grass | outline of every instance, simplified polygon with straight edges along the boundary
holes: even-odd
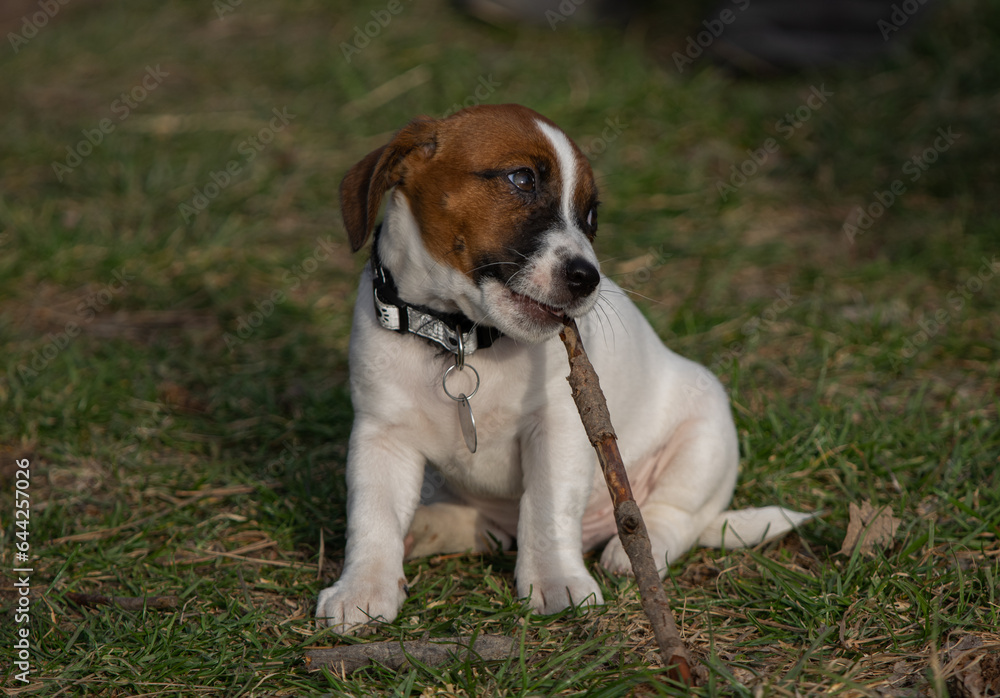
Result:
[[[590,614],[531,615],[515,596],[512,555],[434,558],[406,566],[412,592],[396,623],[376,629],[375,640],[495,633],[518,638],[520,654],[509,661],[341,674],[305,671],[303,652],[341,641],[310,620],[317,592],[337,577],[344,547],[344,460],[352,413],[346,386],[349,321],[362,256],[351,258],[334,193],[346,169],[417,113],[441,115],[468,99],[524,103],[550,116],[591,152],[604,200],[598,248],[605,270],[631,291],[668,344],[712,367],[731,391],[744,456],[735,506],[773,504],[825,513],[798,534],[754,550],[694,550],[671,569],[667,584],[682,632],[704,668],[698,695],[945,695],[979,674],[994,682],[1000,636],[999,276],[982,266],[999,252],[996,94],[1000,83],[1000,14],[991,2],[963,0],[945,6],[907,43],[870,65],[763,80],[734,78],[702,59],[679,76],[669,56],[698,24],[698,7],[618,29],[496,29],[464,19],[441,3],[408,4],[348,63],[341,48],[384,2],[357,6],[273,1],[235,5],[222,18],[209,2],[69,3],[26,44],[4,47],[0,64],[0,433],[2,609],[7,618],[17,609],[14,504],[16,460],[30,460],[31,676],[23,685],[11,660],[0,665],[4,689],[46,695],[672,695],[631,582],[593,568],[609,604]],[[901,524],[893,543],[869,556],[840,554],[851,501],[891,507]],[[179,596],[177,612],[77,607],[68,592]],[[843,229],[898,179],[907,189],[851,242]],[[771,138],[780,147],[724,200],[718,186]],[[960,135],[912,180],[904,165],[949,128]],[[821,87],[832,94],[788,135],[781,122]],[[122,117],[124,100],[155,69],[167,75]],[[114,127],[94,146],[79,145],[105,121]],[[14,647],[16,623],[2,623],[0,645]],[[23,30],[19,13],[3,33]]]

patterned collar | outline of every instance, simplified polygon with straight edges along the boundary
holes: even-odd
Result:
[[[382,264],[378,252],[380,226],[375,233],[372,246],[373,292],[374,303],[379,322],[384,328],[404,334],[414,334],[442,347],[457,356],[462,353],[466,356],[473,354],[476,350],[489,347],[503,335],[498,329],[477,324],[461,313],[443,313],[428,307],[409,304],[399,297],[396,285],[390,273]]]

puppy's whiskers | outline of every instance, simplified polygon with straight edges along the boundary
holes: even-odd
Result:
[[[530,261],[530,257],[517,249],[512,247],[505,247],[506,251],[512,252],[518,255],[524,259]]]
[[[522,268],[510,276],[504,284],[504,287],[514,292],[510,287],[511,282],[520,274],[526,270]]]
[[[610,320],[605,309],[600,306],[600,297],[597,302],[594,307],[594,311],[599,311],[600,315],[595,312],[595,316],[602,331],[602,335],[605,345],[608,345],[607,336],[607,328],[604,320],[607,319],[610,325]],[[611,346],[614,347],[615,337],[614,330],[612,326],[612,342]]]
[[[470,273],[473,273],[489,267],[495,266],[510,265],[516,265],[516,262],[504,261],[497,262],[492,262],[481,265],[470,270]]]
[[[656,305],[667,306],[665,302],[639,293],[633,290],[623,288],[619,291],[608,291],[614,293],[619,293],[622,295],[631,295],[640,298]]]
[[[600,307],[611,322],[610,318],[607,314],[605,306],[611,309],[614,313],[622,327],[625,331],[626,335],[630,336],[628,325],[615,305],[609,299],[604,296],[604,290],[598,293],[598,299],[595,307]]]

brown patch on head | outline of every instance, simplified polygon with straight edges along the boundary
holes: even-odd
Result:
[[[407,202],[421,229],[424,244],[430,255],[472,277],[489,266],[491,275],[510,276],[514,260],[530,253],[545,231],[559,226],[562,220],[561,198],[566,177],[552,144],[538,126],[539,121],[556,128],[551,121],[529,109],[516,105],[471,107],[439,121],[419,119],[404,127],[388,145],[370,154],[350,171],[341,186],[343,214],[353,250],[361,248],[370,232],[382,198],[392,186]],[[588,161],[570,140],[575,157],[572,217],[583,232],[592,237],[595,227],[585,224],[590,210],[596,205],[596,188]]]
[[[387,191],[404,180],[406,174],[420,163],[433,156],[435,148],[434,135],[435,122],[426,118],[418,118],[399,131],[390,143],[370,153],[350,170],[340,184],[341,211],[353,251],[358,251],[364,244],[371,232],[383,198]]]

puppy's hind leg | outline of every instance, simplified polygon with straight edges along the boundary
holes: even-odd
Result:
[[[730,500],[736,481],[738,466],[738,449],[735,430],[715,420],[705,419],[691,419],[680,425],[664,448],[653,455],[654,462],[642,467],[652,467],[656,474],[647,494],[635,493],[649,536],[653,555],[662,576],[669,565],[697,543],[702,532],[722,511]],[[606,546],[601,559],[602,566],[615,573],[631,573],[631,565],[619,539],[616,535]]]
[[[472,552],[488,552],[498,547],[502,550],[510,549],[513,539],[472,506],[450,502],[438,502],[418,507],[405,540],[406,560],[441,554]]]
[[[473,506],[461,500],[448,486],[444,477],[433,465],[428,464],[425,468],[420,501],[404,541],[404,558],[410,560],[434,555],[470,552],[487,552],[495,549],[508,550],[512,546],[513,538]]]

